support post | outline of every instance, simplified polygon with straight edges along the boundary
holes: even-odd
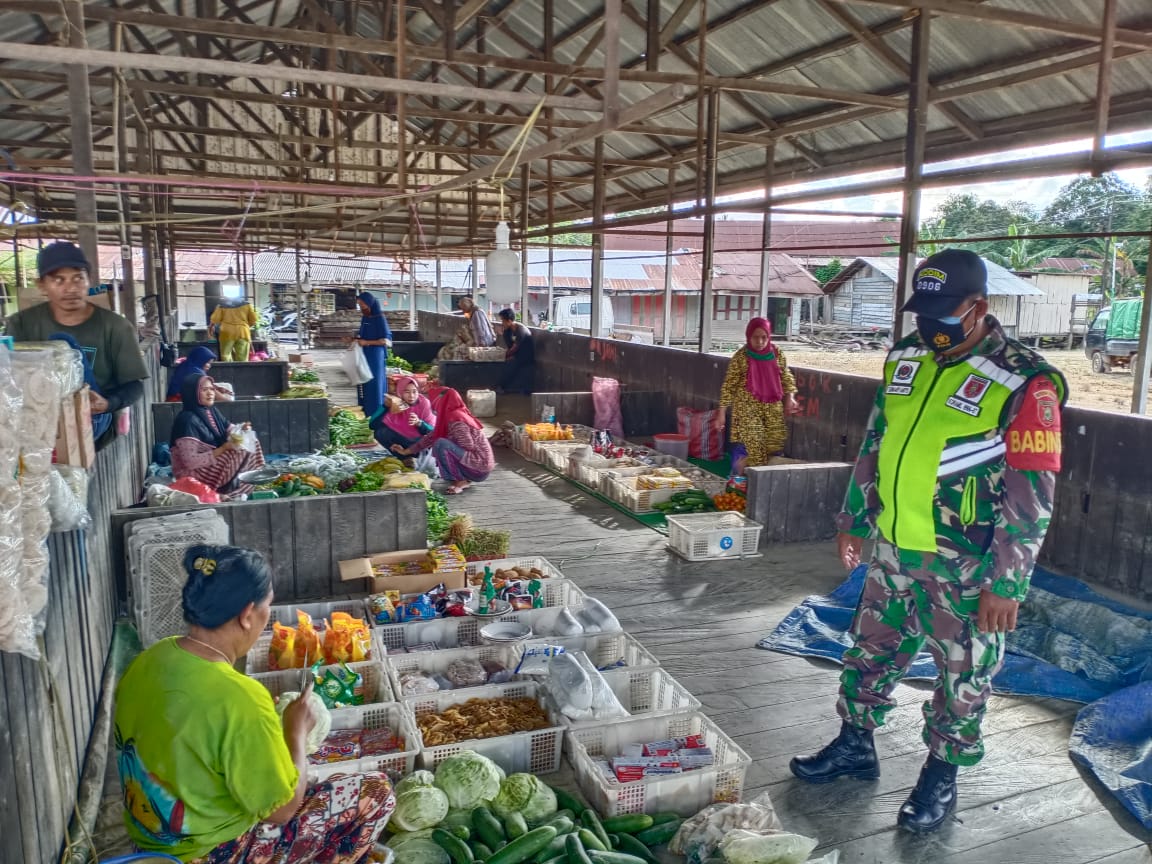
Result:
[[[699,351],[704,354],[712,350],[712,326],[714,299],[714,253],[715,239],[714,234],[715,214],[713,209],[715,201],[719,123],[719,91],[714,89],[709,91],[707,98],[707,113],[705,171],[705,202],[706,212],[703,233],[702,277]]]
[[[603,235],[605,208],[604,149],[603,137],[598,137],[595,142],[594,157],[593,210],[591,262],[591,291],[590,334],[593,338],[602,337],[602,318],[601,309],[604,295],[603,274]]]
[[[1104,5],[1096,97],[1096,110],[1092,154],[1093,176],[1100,176],[1104,171],[1098,164],[1103,153],[1109,118],[1111,91],[1111,76],[1114,53],[1117,7],[1117,0],[1104,0]]]
[[[768,317],[768,297],[770,289],[770,251],[772,231],[772,198],[774,186],[775,142],[767,144],[765,151],[765,179],[762,236],[762,250],[759,294],[757,308],[759,317]]]
[[[410,264],[409,271],[409,329],[417,329],[418,325],[417,307],[416,300],[416,266],[417,260],[414,252],[409,260]]]
[[[647,71],[654,72],[659,71],[659,56],[661,51],[660,36],[660,14],[661,4],[660,0],[647,0],[646,65]]]
[[[439,314],[444,312],[443,305],[442,268],[440,253],[437,251],[435,259],[435,311]]]
[[[927,125],[928,73],[930,33],[930,17],[920,9],[913,23],[910,71],[910,94],[908,103],[901,230],[900,235],[899,263],[892,334],[893,341],[902,338],[905,332],[903,315],[898,311],[910,296],[911,280],[917,262],[917,242],[919,226],[925,140]]]
[[[620,31],[622,0],[605,0],[602,50],[604,55],[605,77],[602,88],[603,112],[606,120],[611,124],[617,123],[619,114]]]
[[[673,254],[675,247],[674,227],[675,223],[674,207],[675,201],[675,180],[677,168],[674,163],[668,170],[668,195],[666,233],[665,275],[662,314],[663,337],[662,344],[669,347],[671,340],[672,316],[674,299],[673,288]]]
[[[530,295],[528,278],[529,274],[528,248],[529,211],[528,207],[529,199],[529,185],[530,179],[529,166],[526,162],[521,168],[520,185],[521,189],[520,228],[521,263],[521,317],[526,325],[531,325],[531,316],[529,304]]]
[[[1133,394],[1131,404],[1131,413],[1143,416],[1147,413],[1148,401],[1149,375],[1152,368],[1152,293],[1146,285],[1142,306],[1140,335],[1136,362],[1133,367]]]
[[[90,107],[91,102],[87,66],[69,63],[67,71],[70,117],[70,135],[72,155],[72,168],[74,176],[94,176],[93,135]],[[78,243],[89,263],[92,285],[100,284],[98,249],[97,206],[95,190],[90,183],[76,183],[75,198]],[[82,0],[68,0],[65,6],[68,25],[69,48],[83,51],[87,49],[86,34],[84,22],[84,5]]]

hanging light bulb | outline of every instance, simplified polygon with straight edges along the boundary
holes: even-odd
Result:
[[[221,282],[221,290],[224,297],[230,299],[236,299],[243,296],[243,285],[235,276],[232,268],[229,266],[227,277]]]
[[[507,305],[521,301],[521,267],[519,255],[509,248],[510,231],[506,222],[500,221],[496,228],[496,248],[487,255],[485,261],[485,282],[489,301],[501,305]]]
[[[300,284],[300,288],[301,292],[307,294],[312,292],[313,286],[310,280],[310,277],[307,273]]]

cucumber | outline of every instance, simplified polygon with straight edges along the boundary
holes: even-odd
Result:
[[[545,864],[548,860],[565,854],[566,838],[565,834],[558,834],[548,845],[535,856],[535,864]]]
[[[485,861],[492,856],[493,850],[483,843],[479,841],[471,841],[469,847],[473,853],[476,861]]]
[[[504,826],[506,835],[510,841],[522,836],[528,833],[526,822],[522,814],[518,812],[512,812],[504,820]]]
[[[664,822],[633,835],[642,843],[649,848],[668,843],[676,834],[681,824],[680,818],[673,821]]]
[[[609,834],[609,839],[611,846],[611,850],[617,850],[620,845],[620,835],[614,834]]]
[[[567,858],[565,854],[560,855],[546,860],[541,864],[567,864]]]
[[[619,837],[620,842],[616,850],[642,859],[650,864],[660,864],[659,860],[650,851],[643,843],[634,836],[627,834],[620,834]]]
[[[606,832],[634,834],[651,827],[654,823],[653,818],[646,814],[626,814],[603,819],[602,824]]]
[[[505,841],[504,829],[498,819],[485,807],[481,806],[474,809],[471,816],[473,829],[477,837],[492,850],[498,849]]]
[[[567,864],[591,864],[591,861],[580,840],[578,834],[569,834],[566,838],[566,856]]]
[[[584,849],[589,853],[594,850],[599,851],[609,851],[611,847],[610,842],[606,843],[601,841],[597,834],[586,828],[581,828],[576,832]]]
[[[632,855],[618,852],[611,852],[591,851],[588,853],[592,864],[645,864],[645,860]]]
[[[553,818],[542,824],[556,828],[558,835],[563,835],[571,833],[575,830],[575,824],[572,818],[564,816]]]
[[[589,808],[584,811],[581,815],[581,820],[585,828],[591,831],[600,841],[604,851],[610,850],[611,846],[606,831],[601,823],[599,818],[595,811]],[[589,845],[585,842],[586,847]]]
[[[455,825],[448,829],[453,835],[464,841],[467,841],[471,839],[471,831],[468,826],[462,825]]]
[[[436,827],[432,832],[431,839],[447,853],[455,864],[474,864],[474,853],[461,839],[450,832]]]
[[[568,792],[564,790],[554,787],[550,787],[556,795],[558,806],[561,810],[567,810],[578,816],[587,808],[580,800]]]
[[[532,830],[510,842],[488,859],[488,864],[522,864],[530,859],[546,847],[557,836],[554,828],[546,826]]]
[[[559,809],[554,813],[547,817],[541,824],[549,824],[553,821],[560,818],[567,818],[574,821],[579,817],[571,810],[567,809]]]
[[[681,817],[676,812],[661,812],[663,813],[652,814],[653,825],[657,825],[680,820]]]

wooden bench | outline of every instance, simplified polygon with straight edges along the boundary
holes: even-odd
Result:
[[[853,467],[850,463],[793,462],[748,468],[747,517],[765,526],[761,534],[761,543],[801,542],[827,539],[837,534],[833,519],[840,510]]]
[[[269,399],[253,400],[241,399],[231,402],[217,402],[216,406],[230,423],[250,422],[266,454],[302,454],[321,449],[329,444],[328,399]],[[170,438],[173,422],[182,409],[181,403],[152,403],[152,412],[155,442],[167,442]]]

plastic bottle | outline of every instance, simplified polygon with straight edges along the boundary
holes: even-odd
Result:
[[[495,596],[495,591],[493,583],[493,577],[490,566],[486,566],[481,593],[481,600],[479,610],[480,614],[484,615],[489,613],[491,603]]]

